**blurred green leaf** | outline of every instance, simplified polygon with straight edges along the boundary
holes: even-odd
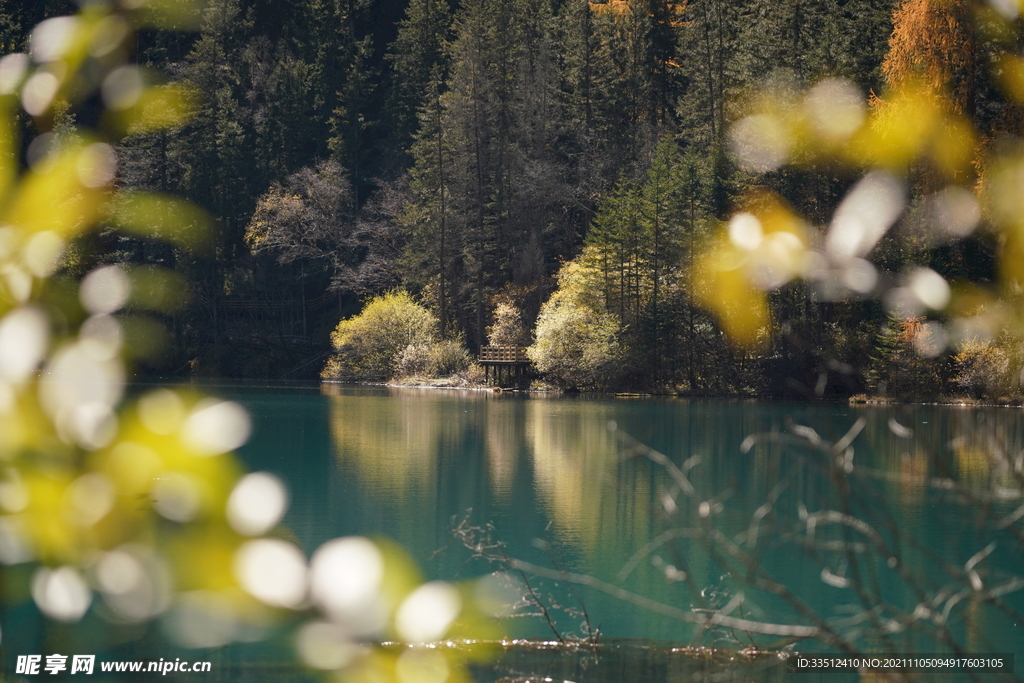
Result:
[[[109,210],[111,220],[116,226],[129,233],[141,236],[166,240],[189,250],[197,250],[206,246],[213,220],[206,211],[187,201],[168,195],[144,191],[132,190],[118,193],[115,197]]]
[[[206,4],[204,0],[126,0],[125,5],[136,10],[141,24],[145,26],[175,31],[195,30],[199,28],[202,17],[202,12]]]
[[[132,357],[145,360],[155,360],[161,357],[168,347],[169,342],[167,329],[160,322],[147,316],[134,315],[125,317],[120,320],[124,336],[124,341],[128,354]]]
[[[139,94],[137,100],[132,106],[121,111],[108,111],[105,115],[104,122],[118,134],[143,133],[178,127],[187,122],[197,110],[199,98],[198,94],[186,85],[176,83],[149,87]]]
[[[187,282],[180,273],[154,266],[134,267],[129,274],[131,285],[130,306],[169,314],[179,310],[190,300]]]

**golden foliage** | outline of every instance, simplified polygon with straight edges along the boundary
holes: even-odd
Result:
[[[328,363],[321,376],[327,379],[385,380],[392,378],[398,368],[403,351],[409,346],[430,345],[436,340],[437,320],[427,309],[415,302],[407,292],[400,290],[386,293],[370,300],[359,314],[340,322],[331,334],[331,343],[338,352]]]
[[[630,10],[630,6],[636,4],[638,0],[607,0],[596,2],[592,0],[589,3],[591,10],[598,14],[608,13],[616,15],[621,15],[626,13]],[[673,26],[681,25],[682,21],[681,17],[685,11],[687,3],[684,1],[668,2],[665,4],[669,14],[674,17],[672,21]]]
[[[927,89],[935,105],[955,114],[966,114],[973,95],[977,45],[973,28],[971,6],[966,0],[904,0],[893,14],[893,32],[889,42],[889,50],[882,66],[882,71],[890,88],[901,90],[908,86]]]
[[[765,293],[798,276],[809,280],[830,298],[868,294],[884,297],[894,312],[909,300],[914,311],[930,308],[952,316],[950,328],[996,332],[992,326],[1020,325],[1001,302],[1017,301],[1024,278],[1024,188],[1024,148],[1019,139],[1024,118],[1024,63],[1012,48],[1022,31],[1017,14],[961,0],[904,0],[894,12],[894,28],[883,69],[888,89],[881,98],[872,93],[867,106],[854,85],[842,79],[828,78],[799,95],[767,88],[749,97],[750,112],[732,125],[729,144],[738,164],[750,173],[769,173],[790,164],[838,164],[865,171],[865,178],[851,187],[826,229],[824,244],[809,239],[798,249],[772,256],[759,249],[767,228],[760,224],[745,254],[733,239],[719,238],[698,264],[694,286],[705,306],[715,312],[733,340],[748,346],[758,339],[757,327],[769,319]],[[972,290],[970,307],[1003,312],[976,317],[965,310],[962,297],[931,296],[949,285],[926,281],[879,289],[878,268],[867,260],[874,246],[900,217],[913,195],[923,195],[937,244],[963,239],[981,222],[1000,234],[999,286]],[[985,78],[999,86],[1008,99],[989,102],[998,112],[981,121],[978,106],[980,97],[992,98]],[[742,217],[754,213],[741,201],[733,209],[730,226],[739,218],[748,228],[754,224]],[[765,267],[751,268],[756,259],[764,259],[782,279],[758,280]],[[802,253],[802,267],[789,265]]]

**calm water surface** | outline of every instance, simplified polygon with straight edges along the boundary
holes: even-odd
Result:
[[[919,406],[853,407],[845,405],[696,400],[525,396],[468,391],[344,387],[217,385],[204,390],[242,403],[254,416],[254,434],[240,453],[249,469],[273,471],[287,483],[293,500],[284,525],[309,555],[324,541],[351,534],[386,536],[405,547],[427,577],[454,581],[486,575],[493,568],[452,539],[455,524],[484,527],[505,553],[543,568],[529,575],[530,587],[549,609],[554,628],[567,637],[598,629],[607,648],[598,652],[537,649],[513,652],[478,677],[482,682],[519,674],[586,682],[705,680],[706,666],[644,644],[647,640],[727,649],[796,647],[802,651],[829,651],[828,638],[791,638],[792,628],[813,627],[845,639],[864,651],[908,653],[948,650],[947,635],[964,653],[1015,652],[1024,668],[1024,579],[1024,514],[1018,481],[1024,444],[1024,423],[1020,409]],[[172,653],[215,662],[213,680],[297,680],[286,640],[269,645],[234,646],[218,651]],[[30,605],[4,617],[4,645],[22,652],[91,651],[89,628],[45,628]],[[717,680],[884,680],[812,674],[715,666]],[[538,616],[523,616],[506,621],[510,636],[553,639],[551,627]],[[755,626],[697,625],[693,621],[717,611]],[[123,641],[169,656],[156,630],[136,645],[127,631]],[[590,583],[568,590],[560,572]],[[986,675],[944,680],[1014,680]],[[976,599],[998,593],[997,604]]]
[[[246,406],[255,417],[255,435],[241,453],[249,468],[274,471],[288,483],[294,500],[285,522],[308,552],[330,538],[352,534],[385,535],[406,547],[430,578],[454,580],[487,574],[489,567],[452,541],[452,524],[488,525],[509,555],[564,572],[586,575],[683,612],[727,607],[732,616],[783,626],[821,622],[872,652],[936,652],[936,642],[892,623],[889,641],[866,628],[913,612],[917,604],[932,605],[967,652],[1024,652],[1024,628],[1016,618],[1024,609],[1012,577],[1024,573],[1021,544],[993,527],[1019,507],[1011,473],[996,468],[993,455],[1024,453],[1024,426],[1019,409],[921,406],[853,407],[845,405],[692,400],[517,396],[484,392],[329,386],[318,389],[218,389]],[[703,628],[583,586],[569,593],[561,581],[533,578],[538,596],[575,610],[551,610],[557,630],[568,635],[587,632],[580,606],[603,637],[653,639],[722,647],[779,647],[794,640],[778,634],[751,635],[735,628]],[[1007,588],[1003,611],[973,603],[968,595],[949,599],[969,577],[966,566],[992,536],[997,548],[970,564],[983,588]],[[517,636],[552,637],[544,619],[511,619],[507,629]],[[682,483],[649,457],[637,443],[660,452],[686,473]],[[820,641],[802,641],[802,650],[828,650]],[[786,587],[782,597],[761,579]],[[1011,533],[1022,526],[1018,519],[1006,525]],[[745,559],[729,558],[730,547]]]

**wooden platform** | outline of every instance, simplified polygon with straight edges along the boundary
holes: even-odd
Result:
[[[478,362],[484,367],[486,378],[489,384],[494,374],[494,382],[500,387],[514,381],[516,387],[521,386],[525,371],[530,362],[525,352],[526,347],[510,346],[485,346],[480,348]]]

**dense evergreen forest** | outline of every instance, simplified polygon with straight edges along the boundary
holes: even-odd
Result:
[[[818,93],[824,98],[883,98],[888,87],[911,72],[942,80],[962,113],[987,141],[1019,128],[1019,113],[994,86],[986,61],[996,38],[976,17],[974,3],[877,0],[605,0],[409,0],[408,4],[379,0],[211,0],[179,17],[181,30],[141,32],[133,57],[139,67],[103,87],[108,108],[123,90],[131,108],[131,79],[186,84],[201,98],[189,123],[171,131],[130,130],[119,144],[119,186],[184,196],[210,212],[216,229],[201,247],[161,242],[110,229],[77,246],[64,269],[77,278],[100,262],[159,266],[184,275],[181,306],[163,317],[169,336],[159,361],[139,359],[143,373],[312,378],[324,364],[330,331],[373,296],[401,287],[432,312],[440,335],[476,350],[506,315],[520,316],[526,330],[580,338],[587,363],[541,363],[553,380],[566,386],[838,396],[863,391],[898,360],[907,322],[892,319],[873,285],[831,295],[803,279],[767,282],[771,318],[756,345],[732,345],[707,303],[716,293],[696,291],[690,278],[698,251],[759,188],[793,207],[821,233],[863,170],[820,157],[798,166],[743,164],[731,127],[763,93],[803,93],[825,79],[838,90]],[[984,231],[954,243],[935,243],[920,236],[926,210],[917,200],[941,186],[925,168],[908,171],[911,205],[870,254],[885,280],[918,265],[949,279],[983,284],[995,278],[996,239]],[[5,53],[27,49],[29,32],[40,20],[76,11],[68,1],[6,0],[0,11],[0,39]],[[58,112],[51,122],[54,133],[72,135],[80,121]],[[23,155],[32,156],[33,123],[26,117]]]

